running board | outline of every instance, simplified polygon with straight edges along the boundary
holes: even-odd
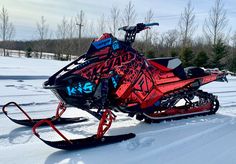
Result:
[[[199,112],[192,113],[186,114],[181,114],[172,116],[160,117],[152,117],[144,113],[142,114],[146,117],[145,120],[146,122],[151,123],[158,123],[163,121],[178,120],[191,117],[198,116],[204,116],[210,114],[215,114],[211,112],[213,111],[208,110],[207,111]]]

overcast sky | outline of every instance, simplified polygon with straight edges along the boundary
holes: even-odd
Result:
[[[45,17],[51,31],[56,30],[57,24],[60,23],[63,17],[69,18],[74,16],[82,10],[84,11],[87,21],[94,21],[95,27],[98,18],[103,14],[105,15],[107,20],[109,21],[110,10],[113,5],[118,7],[121,11],[124,10],[125,6],[129,2],[126,0],[60,0],[0,0],[0,6],[4,6],[8,11],[10,18],[11,22],[15,25],[16,32],[15,39],[20,40],[25,40],[36,39],[37,35],[35,34],[36,28],[36,22],[40,21],[41,16]],[[144,17],[146,12],[151,8],[154,12],[154,20],[160,23],[160,27],[154,29],[163,32],[177,27],[178,21],[181,13],[189,0],[132,0],[135,5],[137,16],[136,22],[143,22]],[[192,3],[195,9],[196,17],[196,23],[198,23],[198,30],[197,34],[200,34],[202,28],[201,26],[208,14],[210,8],[214,5],[214,0],[192,0]],[[226,11],[227,9],[227,14],[232,31],[236,31],[236,0],[224,0],[225,6]]]

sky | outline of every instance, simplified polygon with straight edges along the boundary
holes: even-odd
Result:
[[[110,9],[114,6],[118,7],[121,11],[121,14],[128,2],[127,0],[97,0],[99,1],[91,0],[0,0],[0,7],[4,6],[8,10],[10,21],[14,24],[15,28],[15,40],[28,40],[37,39],[36,23],[40,21],[42,15],[44,16],[51,32],[52,33],[56,31],[57,25],[61,23],[63,17],[70,18],[75,16],[82,10],[84,11],[86,20],[88,22],[93,22],[94,26],[97,26],[97,20],[104,14],[107,24],[110,20],[109,16],[110,14]],[[136,22],[138,23],[143,22],[145,15],[148,10],[152,9],[154,13],[154,21],[160,23],[160,27],[154,28],[161,33],[173,29],[177,27],[181,12],[182,12],[188,1],[189,0],[133,0],[132,2],[134,3],[136,12]],[[208,15],[210,9],[214,4],[214,0],[192,0],[192,3],[195,9],[196,17],[196,24],[198,24],[198,28],[195,35],[200,35],[202,31],[202,25],[205,19]],[[231,27],[231,31],[236,31],[236,0],[224,0],[226,10],[229,21],[229,26]]]

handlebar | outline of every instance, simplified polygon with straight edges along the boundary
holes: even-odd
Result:
[[[143,30],[147,29],[147,27],[154,26],[159,26],[159,23],[149,23],[145,24],[143,23],[139,23],[134,26],[124,26],[118,29],[119,30],[123,30],[127,32],[136,32],[137,33]]]
[[[159,23],[149,23],[145,24],[143,23],[139,23],[134,26],[124,26],[118,29],[118,30],[122,30],[126,32],[125,37],[125,42],[130,44],[134,42],[137,32],[138,33],[143,30],[147,29],[151,26],[159,26]]]

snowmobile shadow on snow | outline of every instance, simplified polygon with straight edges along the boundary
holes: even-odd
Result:
[[[221,131],[222,124],[226,123],[226,126],[234,126],[236,123],[236,118],[229,116],[220,114],[216,114],[208,117],[201,116],[192,118],[173,121],[162,122],[158,124],[148,124],[144,122],[138,123],[137,125],[126,127],[114,128],[108,132],[112,134],[122,133],[126,133],[132,131],[138,135],[133,139],[122,142],[118,144],[114,144],[108,145],[104,147],[95,147],[91,149],[85,149],[70,151],[60,150],[49,155],[46,160],[45,164],[65,162],[68,163],[80,163],[78,162],[87,163],[94,163],[95,160],[98,163],[102,162],[100,157],[107,156],[111,150],[117,151],[119,155],[116,159],[110,159],[113,161],[119,161],[119,158],[128,153],[134,152],[144,148],[150,148],[154,145],[159,145],[159,148],[155,148],[159,154],[162,151],[170,148],[172,144],[176,146],[176,142],[178,144],[179,141],[191,138],[192,139],[198,139],[197,135],[207,135],[205,131]],[[180,130],[179,134],[185,131],[185,128],[195,129],[191,132],[187,131],[183,133],[185,133],[187,137],[185,137],[178,139],[179,135],[175,133]],[[165,138],[168,136],[173,136],[169,138],[177,138],[172,141],[172,139],[169,144],[169,140]],[[201,128],[193,128],[193,126],[199,126],[200,124]],[[205,125],[205,124],[209,124],[209,126],[201,126],[201,123]],[[159,144],[154,144],[155,141]],[[195,141],[190,143],[195,144]],[[113,145],[114,149],[110,147]],[[106,157],[106,162],[108,162],[107,159]]]
[[[217,115],[206,117],[197,117],[190,119],[175,121],[170,121],[164,122],[157,124],[151,124],[151,125],[144,122],[141,122],[136,125],[127,127],[122,127],[111,129],[109,133],[113,135],[114,134],[121,133],[126,133],[130,131],[134,132],[138,134],[146,133],[154,131],[159,131],[166,130],[172,128],[177,128],[180,126],[184,126],[190,124],[210,121],[216,119],[221,119],[219,120],[226,119],[231,121],[232,117],[219,114],[215,114]],[[8,135],[8,139],[9,143],[14,144],[24,144],[29,142],[32,138],[34,136],[32,132],[30,127],[20,127],[11,131]],[[93,124],[95,123],[91,122],[89,123],[83,124],[66,125],[62,125],[58,126],[58,129],[64,129],[64,131],[75,134],[79,135],[83,134],[84,135],[91,135],[91,133],[87,132],[85,131],[87,130],[82,130],[81,128],[95,125]],[[52,131],[50,130],[52,129],[48,128],[42,130],[46,133]],[[122,119],[122,121],[126,121],[130,120],[124,118],[125,120]],[[18,138],[21,138],[19,143]],[[121,120],[116,120],[119,121]]]
[[[27,143],[31,140],[34,135],[32,132],[32,128],[30,127],[19,127],[14,129],[7,135],[3,138],[7,138],[10,144],[23,144]],[[81,130],[81,127],[86,126],[91,126],[95,124],[91,122],[92,123],[83,124],[85,125],[81,124],[67,125],[62,125],[58,126],[58,129],[64,129],[64,131],[66,131],[70,133],[81,135],[81,134],[86,135],[92,135],[84,130]],[[44,129],[40,130],[43,132],[41,133],[46,133],[51,132],[51,129],[49,128]],[[0,139],[2,138],[0,135]],[[20,141],[18,140],[20,137]]]
[[[17,128],[11,131],[8,136],[9,143],[14,144],[24,144],[29,142],[33,136],[32,131],[31,133],[31,128],[27,127],[20,127],[18,128]],[[18,142],[18,140],[16,139],[20,138],[20,142]]]
[[[30,128],[26,127],[21,127],[17,128],[13,130],[8,134],[0,135],[0,141],[3,140],[4,140],[4,143],[9,144],[9,143],[12,144],[24,144],[28,142],[32,137],[33,135],[32,136]],[[17,141],[19,141],[18,138],[20,138],[20,142]]]
[[[156,131],[158,132],[159,131],[167,130],[172,128],[176,128],[189,125],[192,124],[194,124],[202,122],[210,122],[214,123],[214,119],[215,121],[220,120],[230,120],[233,118],[230,116],[219,114],[215,114],[217,115],[209,115],[208,117],[202,116],[197,116],[183,119],[177,120],[173,120],[163,121],[159,123],[151,123],[151,124],[144,122],[139,122],[137,125],[125,127],[117,128],[110,129],[109,133],[111,134],[124,133],[128,131],[133,131],[131,132],[139,134],[146,133]]]
[[[55,152],[48,156],[44,164],[60,163],[61,162],[65,160],[67,160],[66,163],[79,163],[79,161],[83,161],[83,159],[78,151],[74,150],[75,151],[67,151],[61,150],[56,152]]]

